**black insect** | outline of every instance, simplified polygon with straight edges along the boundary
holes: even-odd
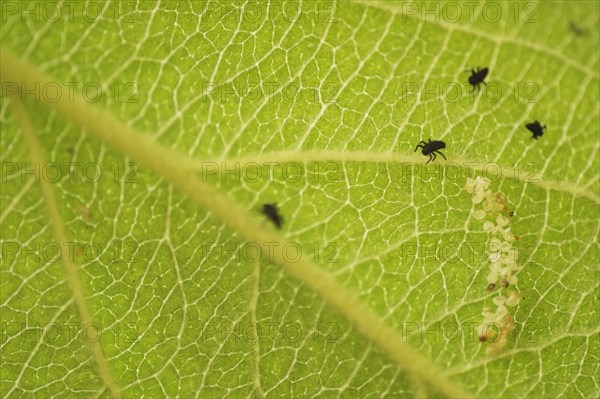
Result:
[[[420,141],[420,143],[416,146],[415,151],[416,152],[418,148],[422,148],[422,154],[430,157],[426,164],[431,161],[436,159],[436,153],[440,154],[445,160],[447,160],[443,153],[438,150],[445,148],[445,143],[442,141],[431,141],[431,139],[428,139],[428,142]]]
[[[283,218],[279,213],[279,211],[276,203],[272,203],[274,204],[264,204],[261,211],[267,218],[273,222],[278,229],[280,228],[283,223]]]
[[[473,69],[471,69],[471,73],[472,73],[468,80],[468,83],[473,87],[471,88],[479,90],[480,88],[481,83],[487,85],[487,84],[484,80],[488,74],[489,72],[489,68],[485,68],[481,69],[482,68],[478,67],[477,70]]]
[[[533,123],[529,123],[525,125],[526,128],[533,133],[532,139],[533,138],[537,140],[538,137],[542,136],[545,130],[546,130],[546,125],[542,126],[539,121],[535,120]]]
[[[587,30],[578,26],[575,22],[571,21],[569,21],[569,28],[573,34],[574,33],[577,36],[584,36],[587,34]]]
[[[506,213],[507,211],[508,216],[512,218],[514,216],[514,212],[509,210],[505,205],[503,209]]]

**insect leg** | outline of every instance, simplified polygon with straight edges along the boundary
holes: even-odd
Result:
[[[447,160],[447,159],[444,154],[439,151],[435,151],[438,153],[446,160]]]

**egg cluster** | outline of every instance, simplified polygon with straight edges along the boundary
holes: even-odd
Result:
[[[523,297],[518,291],[512,290],[508,292],[507,288],[515,286],[518,280],[514,273],[522,269],[518,264],[518,250],[513,248],[513,243],[520,238],[512,234],[509,224],[513,213],[506,208],[507,198],[500,193],[493,193],[490,189],[490,179],[479,177],[474,179],[468,178],[465,189],[473,195],[472,201],[477,207],[481,204],[482,209],[476,209],[472,215],[474,219],[483,221],[483,230],[487,232],[492,236],[486,247],[490,270],[486,278],[488,283],[487,290],[492,292],[499,285],[498,295],[492,300],[496,308],[485,307],[483,311],[484,320],[476,329],[480,342],[490,342],[485,352],[490,355],[500,352],[507,344],[507,336],[515,328],[513,318],[507,307],[515,307]]]

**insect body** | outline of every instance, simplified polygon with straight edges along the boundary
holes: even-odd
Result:
[[[488,74],[489,72],[489,68],[484,68],[482,69],[478,67],[477,70],[473,69],[471,69],[471,73],[472,73],[468,80],[468,82],[472,87],[473,88],[479,90],[480,88],[481,83],[487,85],[487,84],[484,80]]]
[[[546,125],[542,126],[539,121],[535,120],[533,123],[529,123],[525,125],[526,128],[533,133],[532,139],[533,138],[537,140],[538,137],[542,136],[545,130],[546,130]]]
[[[583,36],[587,34],[587,30],[582,28],[572,21],[569,21],[569,29],[577,36]]]
[[[442,141],[433,141],[432,142],[430,138],[426,144],[423,140],[416,146],[415,151],[416,152],[418,148],[422,148],[422,154],[430,157],[426,164],[431,161],[436,159],[436,153],[440,154],[445,160],[447,160],[443,153],[438,150],[445,148],[445,143]]]
[[[264,204],[261,211],[265,216],[275,224],[275,226],[279,229],[283,223],[283,218],[279,213],[278,208],[276,203],[272,203],[274,204]]]

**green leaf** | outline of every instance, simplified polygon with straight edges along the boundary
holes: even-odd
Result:
[[[2,397],[465,397],[595,397],[599,396],[599,166],[598,4],[594,2],[509,3],[291,2],[165,2],[62,3],[6,2],[2,4],[1,108],[2,136],[1,244]],[[472,215],[477,208],[464,188],[467,177],[489,176],[493,191],[506,195],[521,266],[517,288],[524,298],[512,312],[516,327],[502,353],[488,357],[474,332],[498,291],[486,291],[489,263],[485,249],[491,237]],[[426,158],[413,147],[428,138],[445,141],[444,156],[425,166]],[[488,67],[487,86],[471,94],[466,69]],[[277,203],[284,221],[280,232],[259,212],[264,203]],[[538,119],[548,129],[535,141],[524,125]]]

